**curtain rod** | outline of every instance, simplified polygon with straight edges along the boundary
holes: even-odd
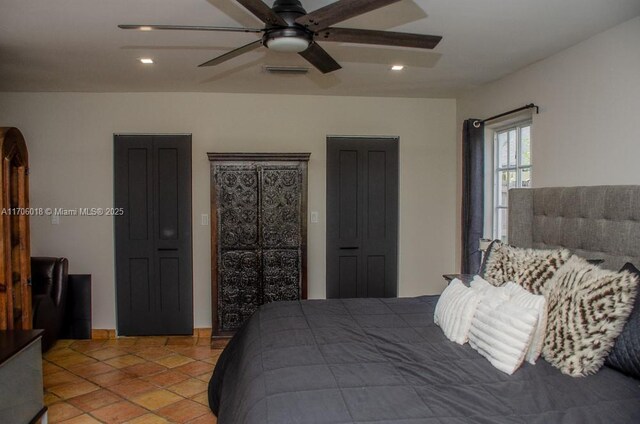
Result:
[[[477,120],[472,123],[475,128],[479,128],[481,124],[509,115],[525,110],[536,108],[536,114],[539,114],[539,106],[531,103],[522,107],[505,112],[482,120]]]

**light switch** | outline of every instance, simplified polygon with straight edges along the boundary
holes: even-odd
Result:
[[[204,226],[208,226],[209,224],[209,215],[207,214],[201,214],[201,225]]]
[[[319,221],[319,214],[317,211],[313,211],[312,210],[310,219],[311,223],[318,223]]]
[[[51,215],[51,224],[54,225],[59,225],[60,223],[60,216],[56,214],[52,214],[54,215]]]

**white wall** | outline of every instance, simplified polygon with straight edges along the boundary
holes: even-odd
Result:
[[[541,107],[539,115],[533,115],[532,141],[533,183],[535,187],[612,184],[640,184],[640,174],[637,170],[640,153],[640,133],[638,129],[640,114],[640,17],[636,17],[553,56],[521,70],[496,82],[488,84],[458,99],[458,128],[465,118],[484,118],[532,102]]]
[[[458,148],[458,171],[461,176],[461,128],[464,119],[489,117],[533,102],[540,106],[540,115],[533,114],[532,139],[533,187],[615,184],[640,184],[640,176],[637,163],[640,156],[640,133],[638,129],[640,114],[640,17],[636,17],[544,60],[531,65],[504,78],[458,97],[457,108]],[[461,183],[459,179],[457,199],[461,198]],[[460,226],[458,224],[456,241],[459,245]],[[459,254],[456,248],[456,265],[459,261]],[[459,200],[455,210],[460,211]]]
[[[200,226],[200,214],[209,212],[209,167],[206,151],[312,152],[309,170],[309,210],[320,212],[320,224],[309,224],[309,298],[323,298],[325,294],[325,157],[326,135],[391,135],[400,137],[400,228],[399,295],[406,296],[440,292],[444,286],[441,274],[454,270],[456,214],[456,102],[450,100],[176,93],[116,94],[80,93],[1,93],[0,98],[0,126],[16,126],[25,134],[30,154],[31,205],[35,207],[107,207],[113,205],[113,133],[193,133],[194,309],[196,327],[210,327],[210,227]],[[32,255],[68,256],[72,273],[89,273],[93,275],[93,328],[116,328],[113,221],[107,217],[61,217],[60,225],[52,225],[47,217],[33,217],[31,221]]]

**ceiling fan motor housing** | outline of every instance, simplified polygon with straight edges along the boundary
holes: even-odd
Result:
[[[275,26],[267,26],[263,39],[263,44],[269,48],[277,51],[290,52],[300,52],[306,50],[313,40],[313,32],[294,21],[298,18],[307,14],[299,0],[276,0],[272,9],[276,13],[289,25],[287,27]]]
[[[299,0],[275,0],[272,10],[279,15],[289,23],[292,23],[297,17],[303,16],[307,14],[306,10],[303,7]],[[293,14],[291,21],[283,14]]]

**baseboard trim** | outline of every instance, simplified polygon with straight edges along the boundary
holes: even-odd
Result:
[[[115,329],[92,329],[91,332],[91,339],[98,340],[106,340],[115,339],[116,337],[116,333]]]
[[[117,338],[116,329],[92,329],[91,334],[91,338],[95,340],[111,340]],[[210,328],[194,328],[192,337],[200,338],[204,338],[211,339],[212,329]]]
[[[212,334],[212,328],[195,328],[194,331],[194,337],[202,338],[206,338],[210,339]]]

